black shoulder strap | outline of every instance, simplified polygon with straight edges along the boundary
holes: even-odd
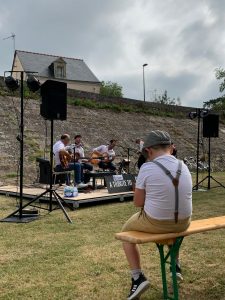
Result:
[[[180,159],[178,162],[178,168],[176,173],[176,177],[173,177],[170,171],[163,165],[159,162],[155,160],[152,162],[159,166],[165,173],[168,177],[169,176],[174,186],[175,190],[175,209],[174,213],[175,223],[179,222],[178,221],[179,202],[179,191],[178,193],[179,178],[181,174],[182,166],[182,162]]]

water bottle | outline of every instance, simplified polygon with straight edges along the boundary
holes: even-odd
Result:
[[[78,191],[77,187],[69,186],[65,186],[64,191],[64,197],[69,198],[73,197],[77,197],[78,195]]]

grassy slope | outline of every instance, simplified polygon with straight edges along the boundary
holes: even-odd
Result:
[[[73,220],[73,224],[68,224],[60,211],[56,211],[38,221],[28,224],[14,224],[0,223],[0,299],[13,299],[18,300],[23,299],[85,299],[92,300],[125,299],[130,286],[129,271],[121,247],[121,242],[114,240],[114,233],[119,231],[122,225],[128,217],[136,211],[131,202],[96,206],[75,211],[69,213]],[[225,248],[224,229],[192,236],[185,239],[182,250],[182,262],[185,280],[180,289],[181,299],[189,300],[202,299],[225,299],[225,279],[224,256]],[[224,189],[220,188],[204,192],[193,193],[194,212],[193,219],[211,217],[225,214],[225,208]],[[158,253],[154,244],[141,245],[142,262],[145,272],[151,281],[151,288],[141,300],[156,300],[162,299],[162,291]],[[15,206],[15,201],[1,196],[0,201],[1,210],[0,217],[6,216]]]

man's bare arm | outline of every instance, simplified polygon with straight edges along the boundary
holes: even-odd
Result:
[[[142,189],[135,188],[134,197],[134,205],[137,207],[144,207],[145,199],[145,191],[146,190]]]

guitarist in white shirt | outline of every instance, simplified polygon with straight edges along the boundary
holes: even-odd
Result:
[[[116,169],[115,165],[113,163],[116,153],[115,155],[114,147],[116,146],[116,142],[118,142],[114,139],[111,139],[108,145],[102,145],[98,147],[93,149],[93,154],[95,154],[99,156],[103,156],[103,158],[98,164],[99,167],[103,169],[103,170],[108,169],[111,171],[115,171]]]

